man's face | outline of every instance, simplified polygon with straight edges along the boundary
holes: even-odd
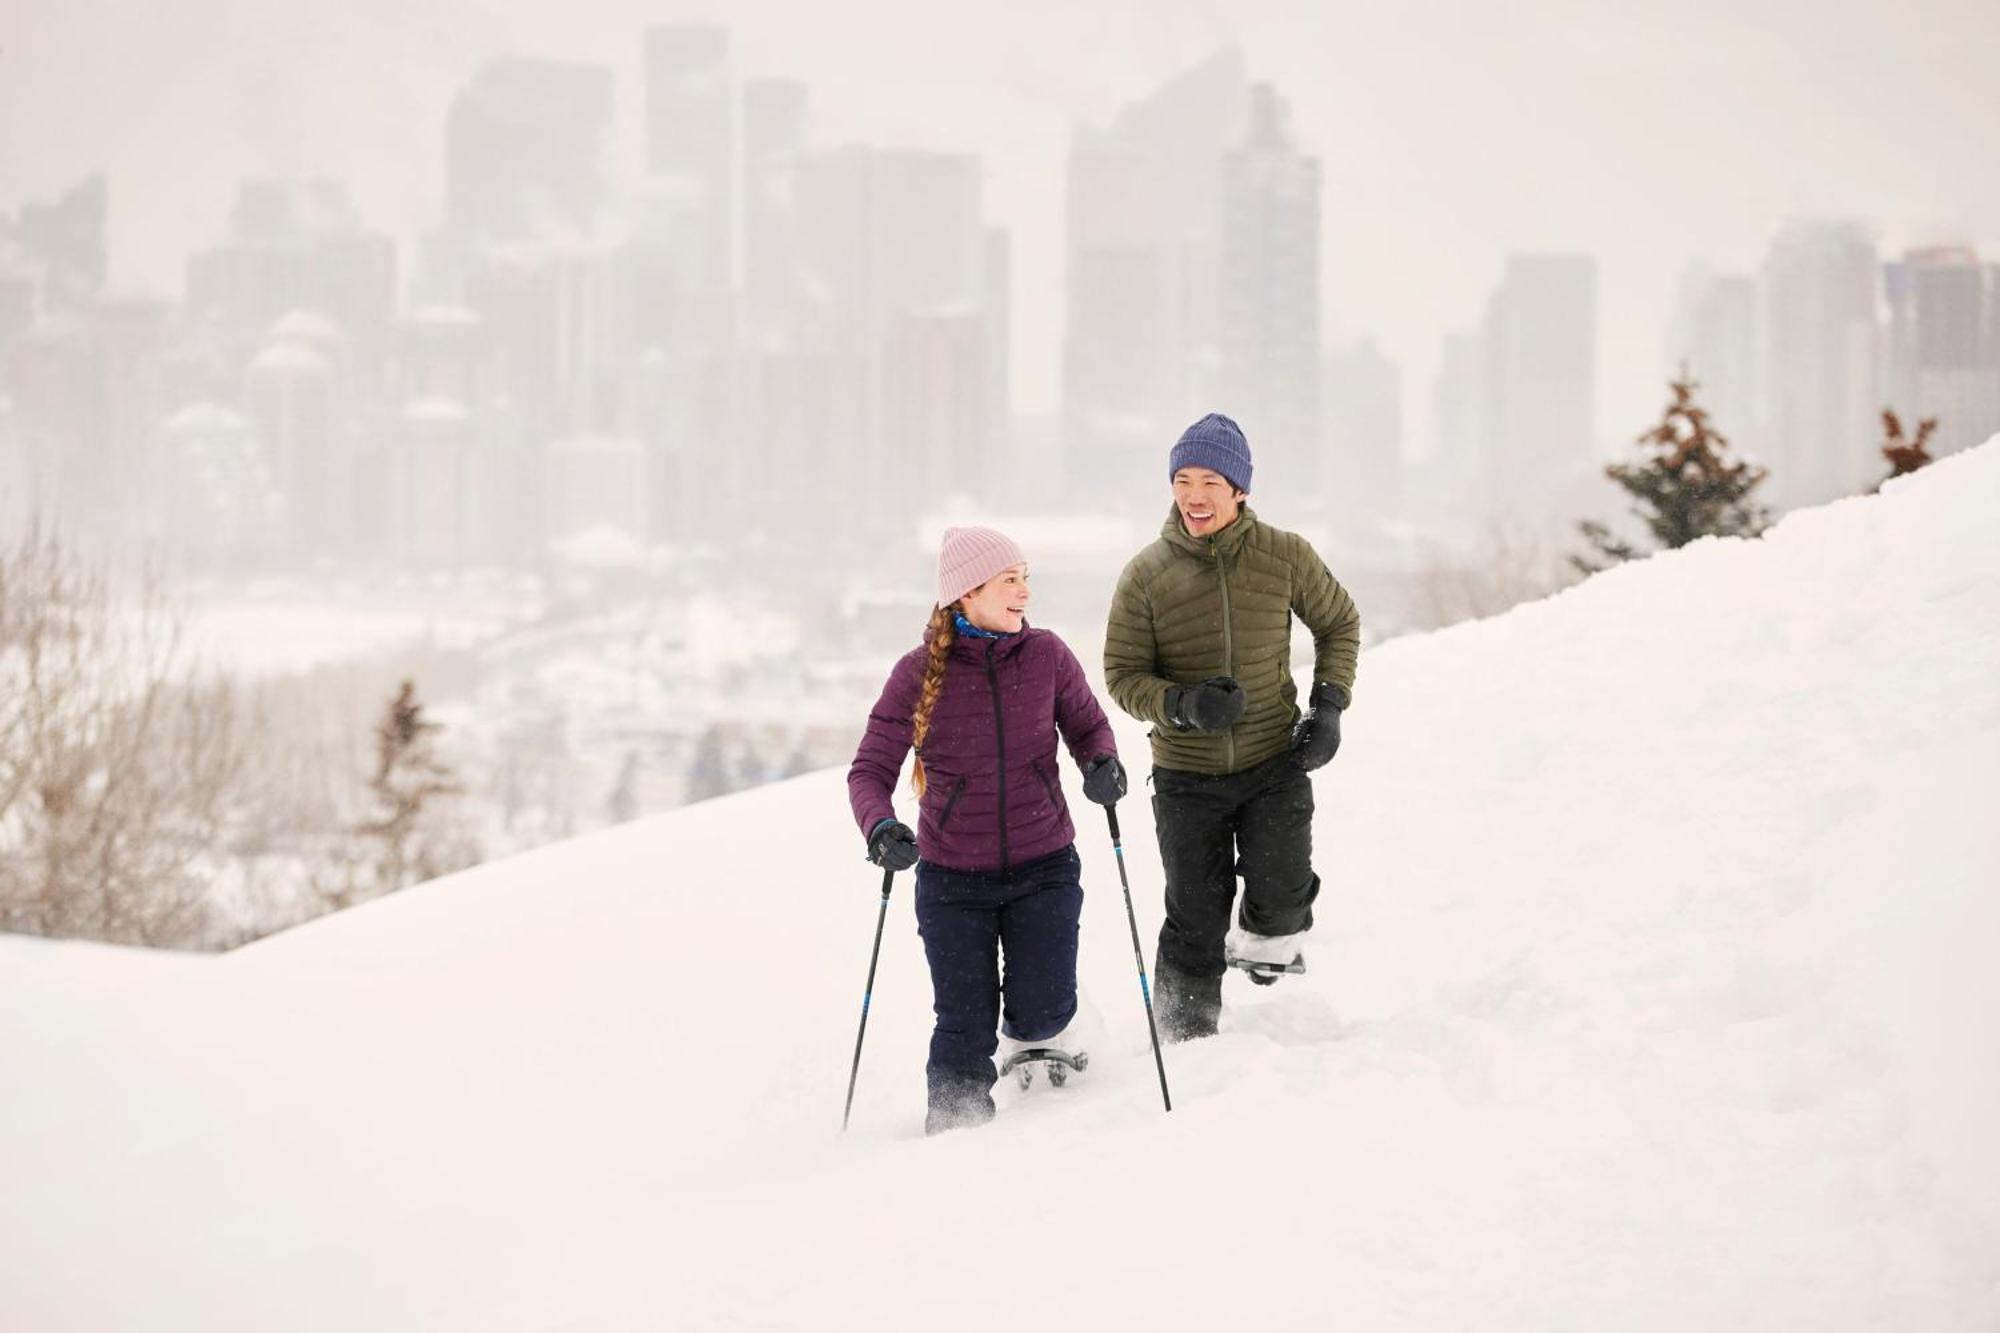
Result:
[[[1197,537],[1210,535],[1225,528],[1236,519],[1247,493],[1236,491],[1230,482],[1219,473],[1207,468],[1192,466],[1176,470],[1172,480],[1175,502],[1184,526],[1190,535]]]

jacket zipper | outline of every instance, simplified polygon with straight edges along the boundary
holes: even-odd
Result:
[[[951,793],[939,814],[938,829],[942,833],[957,802],[966,784],[967,779],[961,778],[953,788]]]
[[[1215,558],[1221,590],[1225,655],[1224,674],[1233,677],[1233,619],[1231,611],[1228,580],[1221,550],[1211,540],[1211,550]],[[1233,726],[1225,734],[1228,771],[1232,773],[1236,770],[1234,732]]]
[[[998,688],[993,656],[999,641],[993,640],[988,643],[985,659],[985,669],[993,699],[996,731],[996,749],[998,773],[998,803],[1000,870],[1003,874],[1008,868],[1007,832],[1006,768],[1002,703]]]

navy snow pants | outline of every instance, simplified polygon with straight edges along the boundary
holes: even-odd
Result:
[[[985,1099],[998,1076],[993,1061],[1001,1021],[1010,1037],[1032,1042],[1054,1036],[1070,1023],[1077,1009],[1076,962],[1081,903],[1080,860],[1073,845],[1004,872],[966,872],[920,862],[916,874],[916,916],[932,978],[936,1021],[926,1066],[933,1097]]]

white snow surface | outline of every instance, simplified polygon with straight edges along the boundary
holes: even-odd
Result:
[[[1105,1023],[1088,1073],[1067,1089],[1003,1087],[994,1124],[929,1140],[920,1134],[929,991],[905,876],[896,878],[850,1133],[838,1131],[879,893],[834,771],[691,807],[438,881],[219,958],[151,966],[103,949],[12,940],[0,954],[0,1327],[11,1329],[1068,1329],[1072,1328],[1991,1329],[2000,1326],[2000,820],[2000,441],[1864,498],[1794,515],[1761,542],[1713,541],[1616,570],[1541,604],[1366,653],[1340,757],[1315,779],[1321,896],[1305,974],[1263,991],[1232,974],[1219,1038],[1166,1050],[1175,1110],[1162,1112],[1109,836],[1067,773],[1087,875],[1081,976]],[[1162,898],[1147,801],[1120,810],[1148,962]],[[1141,730],[1123,725],[1120,745],[1143,773]]]

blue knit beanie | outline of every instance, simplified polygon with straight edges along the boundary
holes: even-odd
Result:
[[[1187,428],[1171,451],[1169,466],[1169,479],[1183,467],[1204,467],[1219,473],[1239,491],[1249,492],[1252,478],[1252,460],[1247,440],[1237,423],[1225,415],[1211,413]]]

